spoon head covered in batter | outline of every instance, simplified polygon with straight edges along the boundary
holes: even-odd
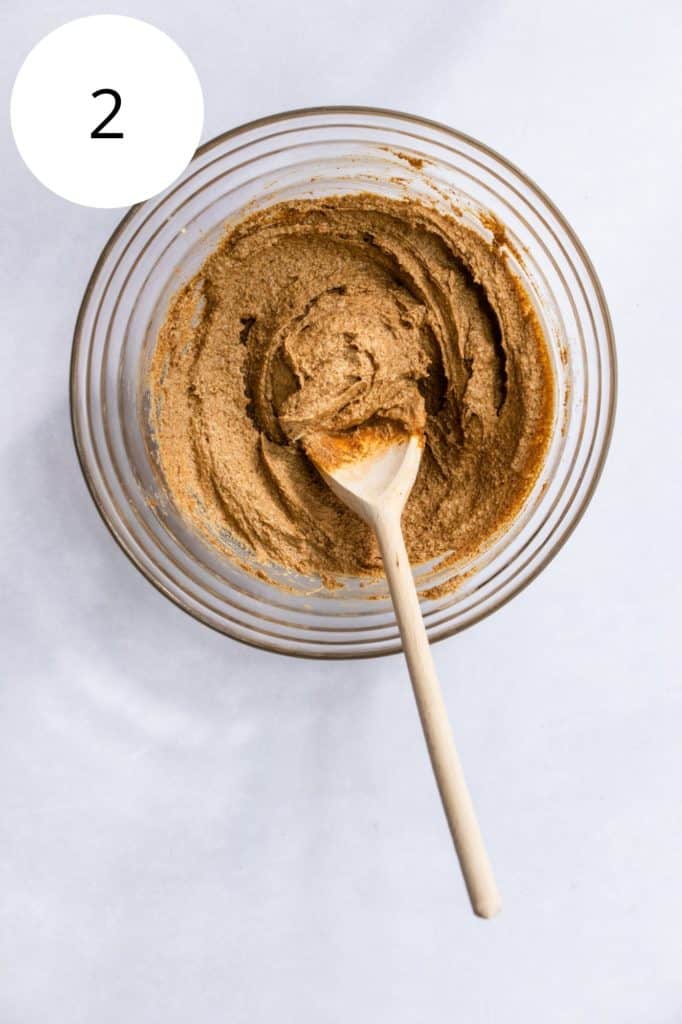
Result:
[[[423,438],[414,434],[408,434],[392,426],[367,424],[349,433],[339,434],[315,434],[306,438],[304,444],[305,451],[334,493],[366,522],[373,523],[379,514],[392,511],[400,515],[416,478],[423,449]]]

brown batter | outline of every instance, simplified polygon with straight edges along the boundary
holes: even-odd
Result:
[[[553,379],[546,345],[531,304],[507,266],[497,235],[492,244],[454,219],[412,200],[392,200],[369,193],[278,204],[233,226],[193,280],[174,297],[159,335],[150,373],[154,431],[160,464],[173,500],[181,513],[218,547],[227,533],[264,562],[320,577],[331,586],[339,576],[379,574],[379,554],[369,529],[334,497],[305,455],[301,439],[313,431],[348,431],[361,424],[391,424],[425,432],[425,449],[419,474],[402,519],[411,561],[417,564],[447,553],[462,560],[484,549],[514,515],[536,480],[548,444],[553,412]]]

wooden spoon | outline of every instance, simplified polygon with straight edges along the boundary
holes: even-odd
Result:
[[[365,426],[350,434],[309,436],[304,443],[305,450],[333,492],[371,527],[378,541],[431,762],[473,910],[479,917],[490,918],[500,910],[500,898],[458,757],[433,661],[401,529],[401,515],[417,474],[424,442],[420,437]]]

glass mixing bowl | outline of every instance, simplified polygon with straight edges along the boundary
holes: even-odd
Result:
[[[338,107],[302,110],[269,117],[229,131],[201,147],[181,178],[163,194],[129,210],[104,248],[86,290],[75,330],[71,375],[71,411],[76,448],[90,492],[114,538],[152,584],[195,618],[238,640],[278,652],[328,658],[378,655],[400,651],[400,639],[384,581],[345,580],[340,590],[326,590],[319,581],[286,575],[276,567],[261,566],[258,577],[215,550],[186,525],[173,507],[157,463],[148,418],[146,370],[169,298],[199,267],[229,223],[250,210],[288,199],[370,190],[392,196],[413,195],[447,209],[454,203],[464,221],[490,239],[500,221],[509,241],[509,260],[534,304],[549,342],[556,381],[555,423],[551,443],[540,478],[513,523],[483,554],[464,565],[448,566],[446,556],[414,571],[421,591],[457,578],[457,589],[435,599],[422,596],[422,609],[431,642],[447,637],[488,615],[529,583],[556,553],[583,514],[600,476],[612,430],[615,396],[615,356],[609,315],[598,279],[581,243],[551,201],[519,170],[482,144],[450,128],[409,115],[380,110]],[[235,546],[235,552],[246,565],[254,558]]]

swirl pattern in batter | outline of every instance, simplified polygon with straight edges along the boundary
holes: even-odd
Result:
[[[552,429],[554,383],[547,345],[528,297],[509,268],[498,239],[491,242],[453,217],[418,202],[365,193],[278,204],[249,216],[230,229],[193,279],[173,298],[158,337],[149,378],[153,427],[160,465],[171,496],[180,513],[211,542],[228,550],[224,537],[235,539],[260,561],[321,578],[328,586],[345,576],[372,576],[382,572],[379,554],[369,529],[334,497],[306,457],[300,440],[314,431],[344,432],[367,423],[392,423],[425,433],[425,448],[420,471],[402,520],[411,562],[420,564],[443,554],[462,561],[484,550],[514,516],[538,477]]]

